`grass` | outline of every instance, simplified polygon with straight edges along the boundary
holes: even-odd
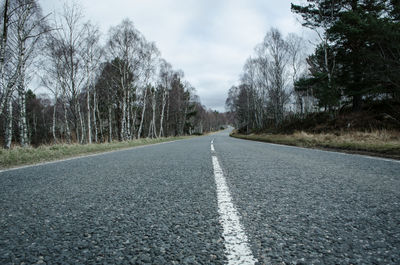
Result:
[[[354,153],[366,153],[373,155],[395,158],[396,159],[400,159],[400,132],[395,131],[379,130],[381,131],[367,132],[347,132],[325,133],[315,134],[303,132],[296,132],[292,134],[255,134],[245,135],[234,132],[230,135],[233,137],[250,140],[260,141],[280,144],[311,148],[316,148],[331,149],[351,152]]]
[[[68,158],[85,155],[99,153],[138,146],[153,144],[177,140],[189,138],[191,136],[183,136],[181,137],[173,137],[152,139],[144,138],[139,140],[135,140],[123,142],[117,142],[94,144],[81,145],[79,144],[65,144],[43,145],[36,148],[29,147],[27,148],[16,147],[9,150],[0,149],[0,169],[10,168],[13,167],[51,161]]]

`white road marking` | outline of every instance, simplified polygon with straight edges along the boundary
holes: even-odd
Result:
[[[365,158],[374,160],[378,160],[382,161],[391,162],[400,163],[400,160],[397,160],[385,158],[375,157],[364,155],[357,155],[357,156]],[[342,154],[349,155],[353,155],[353,156],[356,154],[348,154],[344,153]]]
[[[248,243],[248,239],[240,222],[240,217],[234,205],[224,176],[217,157],[213,154],[212,158],[215,180],[217,188],[218,211],[220,216],[220,220],[223,228],[223,234],[225,241],[224,240],[228,264],[232,265],[237,264],[243,264],[247,265],[254,264],[258,261],[253,256]],[[214,148],[213,144],[211,144],[211,150],[215,149]]]
[[[213,143],[211,143],[211,151],[214,152],[215,152],[215,149]]]

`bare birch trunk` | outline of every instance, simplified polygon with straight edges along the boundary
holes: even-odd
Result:
[[[111,105],[109,105],[108,108],[108,120],[109,132],[109,136],[108,141],[111,142],[112,142],[112,112]]]
[[[156,128],[155,123],[156,106],[155,91],[152,91],[152,119],[150,123],[149,131],[148,136],[150,138],[157,138]]]
[[[122,141],[125,141],[126,139],[126,97],[127,97],[125,89],[124,88],[124,93],[122,101],[122,109],[121,126],[120,137]]]
[[[131,125],[130,118],[131,120],[130,113],[130,107],[131,103],[130,98],[130,91],[128,88],[127,97],[127,117],[126,130],[125,134],[128,140],[131,140]]]
[[[0,115],[2,115],[5,111],[4,107],[5,107],[8,96],[7,93],[9,91],[4,91],[4,92],[0,99]],[[3,82],[3,81],[4,80],[0,81]]]
[[[20,31],[18,31],[18,51],[17,76],[17,87],[18,95],[19,111],[18,124],[20,140],[20,146],[25,147],[28,145],[27,134],[26,113],[25,90],[25,49],[24,40],[22,40],[20,35]]]
[[[98,112],[97,106],[96,91],[94,88],[93,95],[93,123],[95,132],[94,136],[94,140],[96,144],[98,141],[98,130],[96,116],[96,109]]]
[[[164,136],[168,136],[169,134],[169,113],[170,107],[169,92],[167,95],[167,113],[166,122],[167,120],[166,129],[166,135]]]
[[[92,142],[91,125],[91,120],[90,103],[90,91],[88,88],[87,95],[87,123],[88,139],[88,143],[91,144]]]
[[[135,111],[133,115],[133,119],[132,130],[132,137],[135,138],[136,138],[135,133],[136,135],[136,126],[137,112],[137,108],[135,108]]]
[[[57,143],[56,132],[56,115],[57,99],[57,95],[55,95],[55,103],[53,107],[52,125],[52,134],[54,142],[55,143]]]
[[[66,99],[64,98],[63,106],[64,110],[64,120],[66,128],[67,138],[67,143],[71,143],[71,133],[68,121],[68,112],[66,104]]]
[[[0,40],[0,73],[3,74],[4,65],[5,61],[5,48],[7,44],[8,30],[8,19],[9,21],[8,12],[9,0],[5,0],[5,3],[3,13],[3,24],[2,37]]]
[[[328,42],[327,44],[328,40],[326,39],[325,38],[324,45],[324,57],[325,69],[327,73],[328,77],[328,85],[330,88],[331,84],[331,72],[329,68],[328,49]]]
[[[29,145],[29,143],[27,135],[27,131],[26,114],[26,98],[25,91],[20,91],[19,97],[20,111],[19,119],[20,127],[20,143],[22,147],[25,147]]]
[[[10,149],[11,147],[13,130],[13,113],[12,98],[10,97],[7,101],[6,106],[7,104],[7,116],[6,123],[5,139],[4,148],[6,149]]]
[[[24,62],[24,55],[22,52],[19,57],[20,63],[18,69],[18,73],[19,77],[18,82],[18,88],[19,106],[20,110],[19,115],[19,125],[20,143],[22,147],[24,147],[28,146],[27,128],[26,117],[26,97],[24,84],[25,82],[25,76],[24,65],[23,60]]]
[[[103,123],[102,119],[99,118],[98,120],[99,120],[100,137],[100,141],[103,142],[104,142],[104,138],[103,127]]]
[[[77,101],[76,106],[77,104],[76,109],[78,114],[80,129],[80,138],[78,134],[77,135],[77,139],[79,143],[83,144],[85,140],[85,131],[83,119],[81,110],[79,101]],[[76,131],[79,132],[79,128],[76,128]]]
[[[7,44],[8,30],[8,12],[9,0],[5,0],[5,3],[3,13],[3,22],[2,37],[0,40],[0,79],[1,77],[0,84],[0,92],[4,92],[3,93],[0,103],[0,116],[3,112],[3,108],[5,103],[8,99],[7,91],[6,86],[4,83],[4,75],[5,53],[5,48]]]
[[[140,139],[143,126],[145,112],[146,106],[147,91],[147,87],[146,86],[143,98],[143,107],[142,111],[140,124],[137,137],[139,138],[137,139]]]
[[[164,136],[163,125],[164,115],[166,102],[167,90],[168,89],[165,89],[163,94],[162,101],[162,109],[160,119],[160,124],[159,137],[163,137]]]

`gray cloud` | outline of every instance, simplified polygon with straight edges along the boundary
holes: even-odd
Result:
[[[237,82],[246,58],[251,55],[255,46],[261,42],[266,32],[272,27],[278,27],[283,33],[296,32],[302,36],[302,29],[290,10],[290,0],[273,1],[269,0],[129,0],[82,0],[76,2],[82,6],[86,18],[99,25],[103,33],[106,34],[110,26],[118,25],[123,18],[130,18],[138,29],[144,34],[149,41],[155,41],[164,58],[170,62],[174,68],[184,70],[186,79],[195,87],[203,104],[212,109],[224,111],[224,104],[228,89]],[[61,8],[64,1],[60,0],[40,0],[45,13]]]

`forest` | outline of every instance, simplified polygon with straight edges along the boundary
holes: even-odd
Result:
[[[194,87],[185,78],[184,71],[175,69],[162,56],[155,43],[148,41],[129,19],[122,20],[120,24],[110,28],[107,34],[103,35],[97,26],[86,20],[78,4],[66,4],[61,12],[44,15],[37,0],[4,0],[0,8],[1,31],[0,48],[0,140],[4,148],[9,149],[13,146],[25,147],[56,143],[96,143],[137,139],[147,137],[151,138],[198,134],[216,130],[227,123],[225,115],[209,109],[202,105]],[[40,93],[35,93],[33,88],[41,87]]]
[[[293,33],[284,36],[278,29],[272,28],[265,36],[264,40],[259,44],[244,66],[239,85],[231,87],[226,103],[226,107],[234,117],[236,127],[241,133],[262,132],[268,131],[282,133],[292,133],[295,129],[316,132],[338,130],[361,130],[388,129],[400,130],[400,0],[309,0],[302,5],[291,4],[291,10],[304,27],[312,31],[318,40],[315,44]]]

